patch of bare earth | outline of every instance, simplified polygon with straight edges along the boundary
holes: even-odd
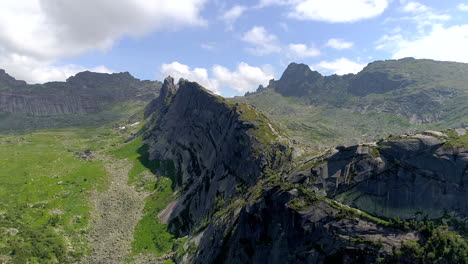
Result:
[[[90,226],[93,228],[87,236],[90,246],[92,250],[90,255],[85,256],[80,262],[84,264],[93,263],[124,263],[125,258],[129,255],[133,238],[134,228],[142,216],[146,198],[149,193],[137,191],[133,186],[128,185],[128,173],[132,166],[129,161],[118,160],[105,156],[98,156],[97,158],[105,161],[105,166],[110,178],[109,188],[104,192],[94,191],[91,196],[92,209]]]

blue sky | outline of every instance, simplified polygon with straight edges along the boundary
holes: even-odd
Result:
[[[335,74],[356,73],[371,61],[409,57],[468,62],[468,2],[458,1],[358,0],[252,0],[248,1],[198,0],[80,0],[32,0],[28,1],[2,0],[0,4],[0,66],[15,77],[33,83],[62,80],[82,70],[90,70],[102,72],[115,72],[128,71],[137,78],[159,80],[170,74],[177,78],[182,77],[196,81],[217,93],[227,96],[240,95],[256,89],[259,84],[267,84],[272,77],[278,79],[289,62],[301,62],[326,75]]]

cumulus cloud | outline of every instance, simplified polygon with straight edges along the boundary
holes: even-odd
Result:
[[[206,22],[200,17],[199,12],[203,7],[205,0],[183,0],[175,1],[153,0],[123,0],[119,1],[105,0],[63,0],[59,1],[51,0],[30,0],[26,1],[8,0],[1,0],[0,5],[0,47],[3,55],[10,56],[28,57],[22,62],[33,61],[39,61],[48,65],[62,58],[76,56],[91,50],[105,50],[110,48],[116,40],[126,35],[137,37],[149,32],[167,28],[171,29],[186,25],[202,25]],[[27,75],[27,71],[21,74]],[[28,66],[33,67],[34,63]]]
[[[39,57],[54,58],[64,56],[73,56],[87,50],[98,48],[103,49],[109,48],[115,40],[124,35],[139,36],[145,33],[165,27],[171,27],[185,25],[199,25],[205,22],[197,15],[205,0],[184,0],[174,1],[152,0],[123,0],[119,1],[105,0],[63,0],[59,1],[51,0],[31,0],[27,1],[3,0],[0,3],[0,38],[5,46],[17,53]]]
[[[191,68],[187,65],[177,62],[173,62],[169,64],[162,64],[160,71],[162,75],[161,77],[169,75],[173,77],[177,80],[177,79],[182,78],[199,83],[201,85],[217,94],[220,94],[218,82],[209,78],[207,69],[203,68]]]
[[[404,18],[406,19],[413,20],[417,24],[420,31],[422,31],[424,27],[433,25],[434,23],[438,23],[441,21],[446,21],[451,19],[451,16],[446,14],[440,13],[435,11],[430,7],[415,1],[402,1],[403,6],[402,7],[402,11],[412,15],[409,17]]]
[[[261,68],[248,65],[247,63],[241,62],[237,67],[236,71],[231,72],[226,68],[219,65],[215,65],[212,70],[214,77],[222,86],[231,88],[242,94],[246,92],[255,90],[259,84],[265,85],[266,86],[270,80],[274,78],[271,70],[268,66]]]
[[[261,0],[258,7],[263,7],[271,5],[280,5],[289,7],[288,15],[293,18],[304,20],[311,20],[328,22],[332,23],[353,22],[378,16],[382,14],[387,7],[389,2],[388,0],[319,0]]]
[[[0,64],[9,74],[17,79],[25,81],[32,84],[39,83],[44,83],[50,81],[63,81],[79,72],[89,70],[89,71],[105,73],[110,73],[113,71],[102,65],[95,67],[85,67],[73,64],[59,65],[61,66],[54,65],[53,61],[49,61],[39,60],[32,57],[15,54],[0,54]]]
[[[255,26],[243,35],[242,40],[252,45],[254,47],[247,48],[249,52],[255,55],[260,55],[258,56],[274,53],[280,52],[281,50],[280,46],[277,43],[277,37],[273,34],[268,33],[264,27],[259,26]]]
[[[313,66],[314,69],[321,70],[328,72],[329,72],[340,75],[351,73],[357,73],[363,69],[366,65],[367,64],[363,64],[352,61],[346,58],[341,58],[331,61],[322,61],[319,63]]]
[[[230,9],[225,12],[221,15],[221,19],[225,21],[226,23],[231,24],[235,22],[247,9],[247,7],[240,5],[235,5]]]
[[[468,11],[468,4],[465,4],[461,3],[456,7],[461,11]]]
[[[255,90],[259,84],[266,85],[268,84],[269,80],[274,78],[272,71],[269,66],[259,67],[251,66],[244,62],[239,63],[235,71],[231,71],[226,67],[219,65],[214,65],[211,70],[211,76],[206,68],[191,68],[190,66],[177,62],[173,62],[169,64],[163,64],[161,67],[159,77],[170,75],[177,79],[182,78],[197,82],[201,85],[217,94],[221,94],[221,89],[234,89],[238,94],[242,94],[246,92]]]
[[[466,47],[468,47],[468,24],[463,25],[458,25],[447,27],[440,25],[434,25],[429,33],[418,36],[415,38],[405,38],[401,36],[387,42],[382,43],[383,47],[386,48],[393,53],[393,58],[396,59],[405,57],[426,58],[439,60],[463,62],[468,63],[468,54],[466,51]]]
[[[412,1],[407,3],[403,6],[403,10],[404,12],[417,13],[429,11],[430,8],[427,6],[423,4],[416,2],[412,2]]]
[[[344,49],[348,49],[352,47],[354,44],[353,42],[345,41],[341,39],[333,38],[330,38],[326,44],[327,47],[331,47],[331,48],[340,50]]]
[[[320,50],[314,47],[308,47],[307,45],[303,44],[289,44],[288,47],[288,52],[291,58],[303,58],[314,57],[320,55]]]

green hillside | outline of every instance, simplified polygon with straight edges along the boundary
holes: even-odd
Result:
[[[233,101],[251,103],[279,123],[294,138],[304,143],[314,146],[324,146],[332,144],[347,144],[378,139],[393,134],[400,134],[428,129],[442,129],[468,126],[468,64],[427,60],[417,60],[409,58],[399,60],[379,61],[371,63],[357,74],[322,76],[318,73],[311,71],[306,64],[290,64],[279,80],[270,82],[268,87],[259,89],[254,93],[249,93],[244,97],[234,97]]]

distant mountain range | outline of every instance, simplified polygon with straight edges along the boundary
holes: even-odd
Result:
[[[63,82],[53,82],[31,85],[13,78],[4,71],[0,69],[0,131],[10,131],[69,126],[76,126],[89,125],[114,120],[121,116],[120,114],[133,107],[132,104],[147,103],[158,96],[161,83],[156,81],[141,81],[131,76],[128,72],[111,74],[87,72],[81,72]]]
[[[368,140],[395,134],[430,128],[439,129],[468,126],[468,64],[404,58],[399,60],[377,61],[369,64],[358,74],[324,76],[303,64],[291,63],[278,81],[272,80],[267,87],[260,86],[257,92],[249,93],[244,97],[236,97],[235,100],[249,103],[254,105],[278,122],[294,136],[305,142],[319,141],[328,141],[333,138],[333,143],[352,143],[364,138]]]

